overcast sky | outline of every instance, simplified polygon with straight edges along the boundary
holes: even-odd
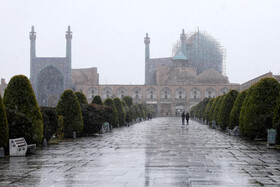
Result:
[[[138,0],[26,0],[0,0],[0,22],[1,26],[0,33],[0,77],[8,80],[16,74],[30,75],[30,46],[29,33],[33,24],[37,35],[37,57],[65,57],[66,49],[65,31],[70,24],[73,32],[72,49],[72,68],[98,67],[101,84],[144,84],[144,41],[145,33],[148,32],[151,38],[150,49],[151,58],[167,57],[171,56],[172,46],[178,39],[183,28],[188,32],[193,32],[199,27],[200,31],[205,31],[218,40],[226,50],[226,73],[231,83],[242,83],[270,71],[276,74],[280,74],[280,0],[275,0]]]

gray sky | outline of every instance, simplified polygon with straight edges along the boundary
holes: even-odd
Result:
[[[280,48],[280,0],[274,0],[140,0],[44,0],[0,0],[0,21],[1,25],[0,34],[0,77],[8,80],[15,74],[26,74],[29,78],[30,68],[30,42],[28,36],[32,25],[34,25],[37,36],[37,57],[48,57],[65,56],[66,50],[65,32],[69,24],[73,32],[72,49],[72,68],[97,67],[100,77],[100,83],[125,84],[144,84],[144,44],[143,39],[147,31],[151,38],[150,50],[151,58],[166,57],[171,56],[172,46],[179,38],[182,28],[189,32],[194,32],[199,26],[200,32],[204,30],[217,39],[227,51],[226,66],[226,72],[231,83],[242,83],[270,71],[276,74],[280,74],[279,60]]]

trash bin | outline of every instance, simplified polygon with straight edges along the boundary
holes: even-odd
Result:
[[[276,137],[277,133],[275,129],[271,129],[267,130],[267,143],[268,145],[273,144],[277,143],[276,142]]]

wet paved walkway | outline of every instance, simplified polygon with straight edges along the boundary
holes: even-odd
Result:
[[[96,137],[82,138],[63,142],[58,145],[52,145],[42,149],[38,149],[36,155],[24,157],[8,157],[0,159],[0,186],[123,186],[228,186],[280,186],[280,152],[275,150],[268,150],[265,146],[252,143],[223,133],[193,121],[182,129],[180,118],[158,118],[136,124],[128,128],[114,129],[112,133],[107,133]]]

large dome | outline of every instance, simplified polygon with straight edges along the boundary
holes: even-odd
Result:
[[[197,77],[194,81],[195,84],[228,84],[229,82],[227,77],[222,75],[222,74],[213,69],[210,69],[205,71]]]
[[[218,41],[208,34],[204,32],[203,33],[198,31],[198,32],[193,33],[189,34],[188,35],[186,42],[186,55],[193,68],[195,68],[198,75],[207,70],[212,68],[218,72],[224,74],[225,74],[225,69],[224,71],[223,67],[225,56],[225,51]],[[173,54],[177,54],[180,49],[180,42],[178,42],[175,47],[174,45]]]

